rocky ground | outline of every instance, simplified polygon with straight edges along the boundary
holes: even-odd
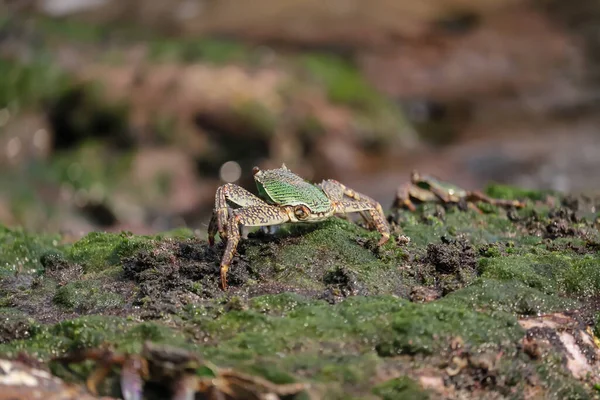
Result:
[[[590,399],[599,397],[600,367],[599,313],[600,279],[598,200],[552,195],[493,185],[487,193],[499,197],[528,199],[525,209],[507,210],[480,204],[483,213],[431,204],[420,205],[416,213],[398,209],[388,214],[394,237],[380,249],[376,245],[379,235],[352,222],[336,218],[316,225],[284,227],[272,235],[256,230],[241,242],[229,275],[229,292],[219,290],[219,263],[223,248],[221,243],[212,248],[185,229],[154,236],[139,236],[127,233],[91,233],[75,243],[64,243],[59,235],[37,235],[3,227],[0,236],[0,311],[4,321],[0,334],[0,353],[4,359],[21,359],[70,382],[81,383],[99,361],[72,365],[70,369],[52,358],[86,349],[109,345],[113,352],[138,354],[145,341],[185,349],[211,363],[267,379],[274,384],[304,383],[310,386],[296,398],[473,399]],[[120,396],[116,367],[98,386],[101,395]],[[148,398],[169,386],[174,376],[168,375],[146,387]],[[409,244],[397,239],[403,234],[411,238]]]

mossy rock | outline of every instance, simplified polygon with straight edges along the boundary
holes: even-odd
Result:
[[[39,236],[6,228],[2,231],[4,258],[31,257],[32,269],[25,274],[7,270],[1,282],[2,317],[10,319],[17,331],[29,333],[5,337],[0,353],[10,357],[22,351],[46,361],[55,355],[79,349],[109,344],[119,351],[139,353],[145,340],[172,345],[194,352],[211,363],[264,377],[276,383],[307,381],[325,398],[436,398],[439,394],[421,387],[420,372],[429,371],[467,398],[500,397],[532,388],[547,398],[593,398],[592,383],[575,379],[562,362],[559,350],[549,350],[541,356],[524,344],[523,318],[556,313],[580,316],[597,334],[599,317],[593,304],[600,291],[599,257],[588,239],[596,232],[593,224],[578,220],[562,222],[578,226],[571,237],[539,238],[523,229],[530,221],[555,218],[539,211],[537,217],[525,210],[512,220],[501,210],[486,214],[453,210],[442,217],[403,213],[393,228],[394,235],[407,234],[412,242],[399,246],[392,240],[378,248],[379,234],[351,222],[335,218],[319,224],[286,226],[272,236],[256,230],[242,240],[229,272],[230,291],[219,290],[219,267],[223,244],[211,248],[187,230],[152,236],[139,236],[128,233],[93,233],[72,244],[60,245],[60,237]],[[452,258],[452,268],[439,268],[436,254]],[[459,360],[466,363],[453,376],[448,373]],[[92,372],[89,364],[81,368],[78,380]],[[433,295],[412,297],[415,288]],[[65,370],[54,368],[55,373],[73,379]],[[116,394],[107,388],[104,394]]]

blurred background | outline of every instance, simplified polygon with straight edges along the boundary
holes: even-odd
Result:
[[[600,2],[589,0],[319,0],[4,0],[0,6],[0,224],[78,236],[93,230],[149,233],[186,226],[204,235],[218,185],[230,181],[254,190],[251,168],[286,166],[310,180],[334,178],[379,200],[386,209],[391,205],[398,186],[409,180],[409,171],[415,168],[474,190],[492,181],[530,187],[576,192],[600,189],[600,66]]]

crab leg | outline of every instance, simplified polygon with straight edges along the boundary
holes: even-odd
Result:
[[[234,204],[240,207],[254,206],[258,206],[266,204],[261,199],[250,192],[234,184],[228,183],[218,188],[215,195],[215,205],[208,228],[209,244],[214,246],[214,236],[218,232],[222,240],[227,239],[227,224],[229,217],[229,204]]]
[[[143,358],[136,356],[132,356],[123,363],[120,379],[121,385],[121,389],[124,400],[141,400],[143,396],[143,378],[149,376],[148,366],[146,362]]]
[[[379,247],[389,240],[390,236],[390,231],[384,214],[381,205],[371,198],[363,194],[357,192],[334,180],[329,179],[322,182],[320,186],[327,194],[334,204],[335,209],[335,213],[345,213],[366,211],[370,217],[376,229],[383,235],[378,243]]]
[[[220,267],[222,289],[226,291],[227,285],[227,281],[226,276],[240,238],[240,226],[267,226],[281,224],[291,220],[286,208],[269,205],[261,201],[261,204],[246,207],[234,210],[233,211],[227,223],[227,243]]]
[[[410,199],[410,191],[413,183],[405,183],[398,188],[396,198],[396,207],[404,207],[408,208],[412,212],[416,211],[416,207]]]
[[[515,207],[520,208],[525,207],[523,203],[517,200],[494,199],[487,196],[479,191],[472,191],[467,194],[467,201],[479,201],[491,204],[496,206],[507,207]]]

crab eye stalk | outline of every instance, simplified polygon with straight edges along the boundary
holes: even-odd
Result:
[[[302,205],[298,205],[300,206],[296,206],[294,210],[294,214],[298,220],[302,221],[307,219],[309,215],[309,210],[306,206]]]
[[[254,175],[255,175],[260,172],[260,168],[257,166],[255,166],[255,168],[254,166],[252,170],[253,174]]]

